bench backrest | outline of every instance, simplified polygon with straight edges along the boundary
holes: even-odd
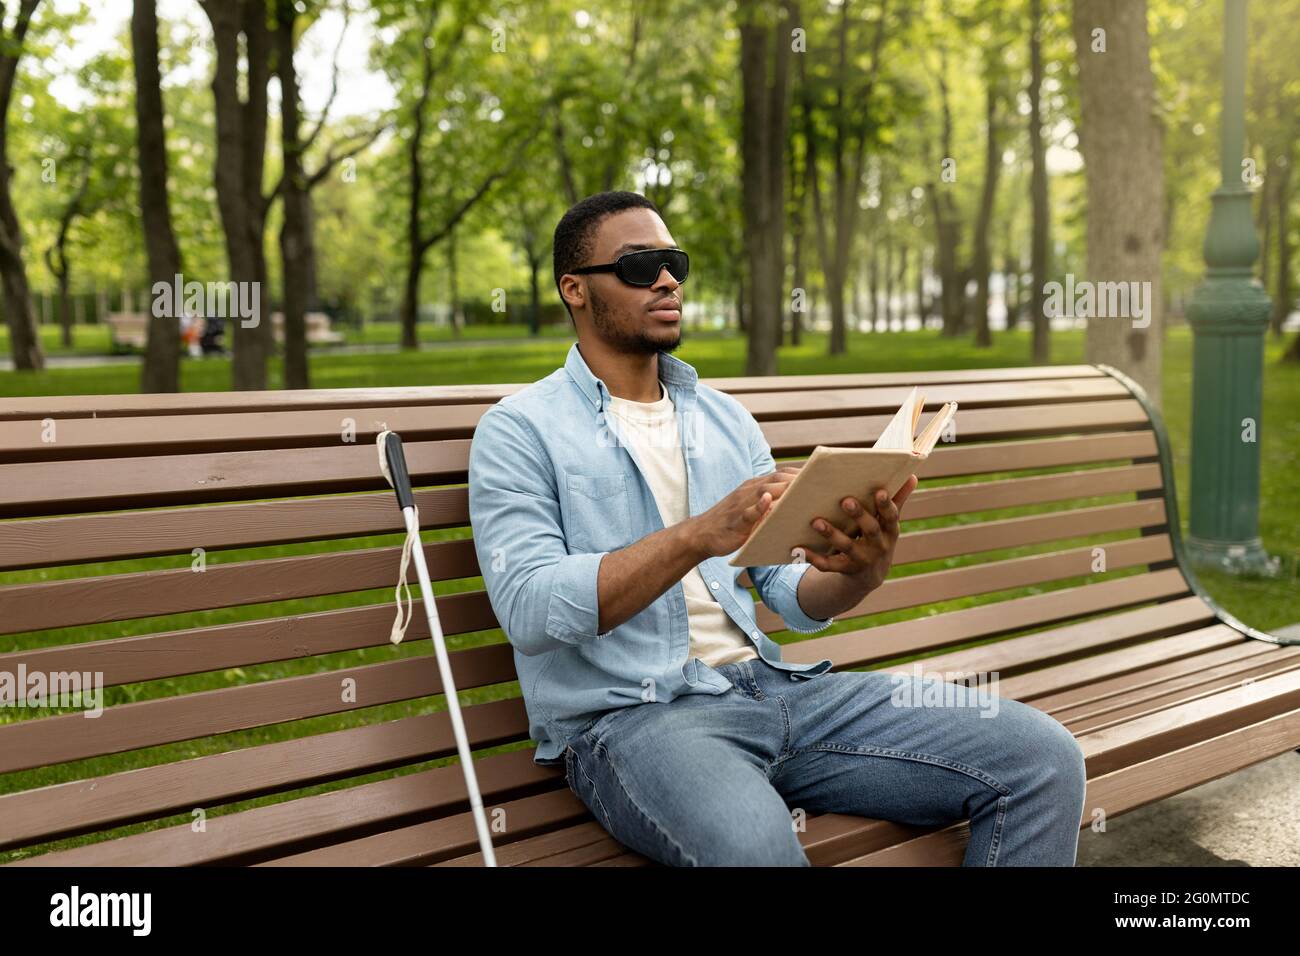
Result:
[[[145,344],[150,317],[147,313],[127,312],[111,312],[106,315],[105,322],[109,326],[111,338],[116,342],[141,346]]]
[[[490,752],[515,748],[509,771],[521,792],[554,786],[555,769],[534,767],[510,651],[483,590],[468,527],[466,469],[474,426],[489,405],[522,385],[466,386],[4,399],[0,410],[0,672],[101,673],[110,705],[94,720],[77,712],[35,717],[0,708],[0,811],[0,850],[452,758],[456,753],[420,606],[401,648],[388,644],[403,525],[393,495],[378,473],[374,436],[385,426],[401,433],[417,494],[426,550],[472,746]],[[1042,647],[1035,660],[1064,660],[1103,636],[1109,611],[1161,603],[1148,631],[1208,614],[1173,562],[1156,441],[1146,412],[1121,383],[1089,365],[1046,368],[702,380],[737,396],[757,418],[777,460],[805,458],[817,444],[869,445],[913,384],[924,386],[929,410],[948,399],[960,402],[955,444],[941,444],[921,470],[922,484],[907,506],[894,576],[814,647],[786,641],[786,660],[834,659],[844,669],[1026,632],[1076,618],[1093,617]],[[760,605],[759,626],[778,633],[782,621]],[[105,755],[120,755],[133,772],[105,772]],[[990,644],[987,664],[997,670],[1001,643]]]

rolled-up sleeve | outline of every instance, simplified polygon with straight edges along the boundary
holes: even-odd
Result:
[[[814,567],[804,561],[799,563],[746,567],[764,605],[779,615],[789,630],[805,633],[817,633],[833,624],[834,618],[816,619],[805,613],[798,600],[797,592],[800,579]],[[743,432],[747,434],[754,477],[776,471],[774,458],[759,425],[747,409],[737,403],[742,418]]]
[[[474,545],[490,604],[510,643],[525,655],[536,655],[606,636],[598,632],[599,614],[597,580],[600,562],[607,552],[568,554],[554,467],[529,424],[504,405],[492,405],[477,425],[469,455],[468,498]]]

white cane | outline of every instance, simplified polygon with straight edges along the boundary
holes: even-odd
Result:
[[[406,581],[408,562],[413,554],[423,603],[426,611],[453,730],[485,865],[496,866],[494,855],[472,757],[462,719],[443,635],[419,533],[420,527],[418,510],[415,505],[400,436],[386,428],[377,437],[378,454],[381,473],[395,490],[408,533],[403,545],[399,583],[395,590],[398,608],[390,639],[395,644],[400,643],[410,622],[412,610],[409,586]],[[400,594],[404,586],[407,594],[407,614],[404,622]]]

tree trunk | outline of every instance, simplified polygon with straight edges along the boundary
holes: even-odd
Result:
[[[1041,32],[1043,27],[1042,0],[1030,0],[1030,54],[1031,74],[1029,94],[1030,110],[1028,121],[1032,168],[1031,179],[1032,218],[1030,307],[1032,326],[1032,360],[1039,365],[1050,361],[1049,333],[1051,328],[1045,310],[1045,286],[1048,280],[1049,228],[1050,214],[1044,143],[1042,131],[1041,90],[1043,75]]]
[[[213,82],[217,143],[215,184],[224,233],[231,281],[241,285],[256,311],[256,323],[246,327],[234,308],[227,310],[233,339],[232,384],[235,390],[266,389],[268,357],[272,340],[270,318],[265,309],[264,203],[262,185],[266,130],[266,90],[268,74],[268,32],[262,0],[203,0],[203,8],[212,24],[216,58]],[[240,100],[240,34],[244,34],[247,100]]]
[[[879,290],[880,248],[879,243],[873,240],[868,276],[869,320],[869,328],[874,332],[879,331]]]
[[[883,331],[889,331],[894,295],[894,247],[887,237],[885,242],[883,296],[883,300],[881,308],[881,317],[883,321]]]
[[[904,329],[906,314],[907,276],[910,254],[910,249],[907,245],[903,245],[900,250],[900,260],[897,276],[898,306],[894,316],[898,319],[900,331]]]
[[[540,331],[540,281],[541,259],[530,255],[529,260],[530,288],[529,317],[528,321],[530,335],[537,336]]]
[[[283,165],[280,194],[283,212],[283,220],[279,238],[283,277],[283,305],[284,387],[290,389],[310,389],[310,376],[305,315],[309,305],[311,281],[312,237],[308,209],[309,195],[303,161],[303,144],[300,134],[300,96],[293,56],[296,12],[291,0],[278,0],[275,35],[276,69],[281,91],[281,130]]]
[[[802,314],[810,307],[805,260],[805,238],[807,202],[807,184],[809,169],[806,153],[802,165],[797,164],[793,137],[789,137],[790,151],[788,166],[790,176],[792,256],[794,288],[800,297],[797,304],[792,300],[790,304],[790,343],[794,346],[800,345],[802,336]]]
[[[991,347],[992,343],[988,312],[989,302],[989,280],[992,266],[989,236],[1001,163],[1001,158],[997,134],[997,91],[994,76],[987,78],[986,101],[986,151],[984,177],[980,205],[974,232],[973,270],[976,287],[973,305],[975,332],[975,346],[983,348]]]
[[[180,252],[173,228],[168,195],[169,176],[164,127],[164,109],[161,95],[155,0],[135,0],[132,15],[132,40],[136,92],[135,101],[141,213],[150,287],[160,282],[170,287],[182,271]],[[178,317],[165,310],[162,316],[150,315],[140,381],[141,393],[169,393],[180,391],[180,334]]]
[[[448,237],[449,307],[448,316],[453,337],[460,338],[463,322],[458,290],[458,270],[456,232],[453,228]]]
[[[921,329],[924,329],[930,314],[925,291],[925,249],[918,249],[916,268],[916,310]]]
[[[417,327],[420,283],[427,249],[421,226],[421,208],[423,189],[422,142],[425,125],[425,108],[430,97],[435,68],[432,54],[433,38],[439,6],[431,3],[421,46],[421,83],[414,107],[413,132],[408,144],[408,178],[409,204],[407,210],[407,271],[400,311],[402,349],[418,349]]]
[[[1087,234],[1088,279],[1094,283],[1099,314],[1088,319],[1085,361],[1116,366],[1139,383],[1157,405],[1161,394],[1163,300],[1161,291],[1164,197],[1162,133],[1157,116],[1154,78],[1151,67],[1146,0],[1075,0],[1073,26],[1079,61],[1080,137],[1088,199]],[[1108,48],[1103,55],[1090,52],[1091,32],[1099,26],[1106,30]],[[1101,283],[1112,283],[1129,290],[1128,309],[1122,308],[1123,298],[1101,293]],[[1133,290],[1141,290],[1146,309],[1140,309],[1132,298]]]
[[[741,5],[742,141],[742,202],[748,264],[748,341],[745,375],[773,375],[777,373],[775,342],[783,304],[785,210],[784,205],[784,146],[788,123],[787,85],[790,53],[789,37],[797,18],[797,5],[786,8],[780,24],[770,27],[759,22],[757,0],[747,0]]]
[[[7,146],[8,112],[25,34],[40,0],[22,0],[13,27],[6,31],[0,18],[0,282],[3,286],[6,319],[9,330],[11,354],[14,370],[39,371],[46,366],[36,323],[36,316],[22,252],[23,235],[11,194],[12,167]]]
[[[82,207],[89,185],[91,165],[90,155],[84,155],[79,181],[73,196],[61,214],[55,243],[46,249],[45,260],[49,270],[56,278],[59,291],[61,341],[65,348],[73,345],[73,318],[70,291],[70,268],[67,257],[67,243],[72,223],[83,211]]]
[[[1006,312],[1006,331],[1015,331],[1019,321],[1021,304],[1021,292],[1020,263],[1007,255],[1004,266],[1004,297]]]

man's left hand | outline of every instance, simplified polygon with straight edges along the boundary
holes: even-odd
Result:
[[[822,517],[814,518],[812,526],[834,549],[826,556],[807,550],[803,559],[821,571],[843,574],[861,583],[863,595],[875,589],[884,581],[891,567],[895,547],[900,534],[900,516],[901,508],[917,485],[917,477],[912,474],[892,499],[883,488],[864,499],[847,497],[841,501],[841,508],[856,524],[849,535]]]

